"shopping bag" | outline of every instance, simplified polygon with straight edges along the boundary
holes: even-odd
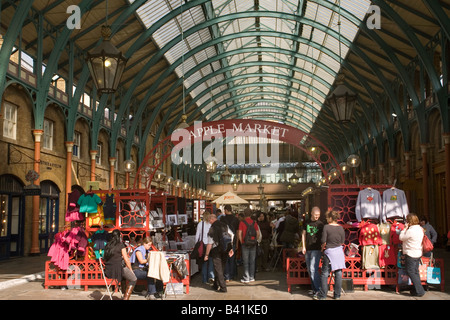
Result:
[[[427,278],[428,268],[428,263],[424,262],[421,258],[419,266],[419,273],[420,279],[422,282],[426,282]]]
[[[191,253],[191,256],[189,256],[193,259],[197,259],[202,258],[205,252],[205,246],[202,240],[199,240],[195,245]]]
[[[427,268],[427,283],[430,284],[441,284],[441,271],[439,267],[430,266],[428,267]]]

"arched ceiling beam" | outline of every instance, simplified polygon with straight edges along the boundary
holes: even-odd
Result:
[[[426,50],[417,37],[417,36],[411,28],[398,13],[393,10],[385,1],[377,0],[373,0],[372,2],[380,7],[385,14],[400,28],[407,38],[412,46],[416,51],[429,77],[432,86],[437,95],[440,105],[447,105],[447,101],[441,93],[442,88],[439,77],[434,67],[430,56],[426,51]],[[428,138],[425,128],[425,115],[422,107],[415,109],[418,115],[417,120],[419,124],[420,137],[421,143],[426,143]]]
[[[0,103],[2,100],[2,96],[5,89],[6,81],[6,75],[9,65],[9,61],[12,50],[17,39],[21,31],[24,22],[32,5],[32,1],[21,1],[14,14],[12,21],[7,30],[4,36],[2,45],[0,49]],[[0,105],[0,112],[2,112],[2,105]]]

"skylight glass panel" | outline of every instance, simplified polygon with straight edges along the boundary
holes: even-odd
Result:
[[[301,108],[306,108],[309,113],[306,119],[310,122],[314,122],[320,108],[340,68],[339,59],[334,59],[327,54],[304,43],[298,45],[297,41],[278,37],[257,37],[253,35],[242,37],[240,33],[248,31],[255,31],[257,27],[261,30],[292,34],[299,29],[298,21],[267,17],[260,17],[258,27],[254,16],[220,22],[216,29],[220,36],[229,35],[238,36],[234,39],[228,40],[221,45],[208,47],[192,56],[184,58],[184,64],[177,67],[175,71],[180,78],[206,60],[217,56],[217,49],[232,51],[244,48],[253,48],[253,52],[236,54],[213,62],[192,74],[185,81],[186,87],[197,86],[191,90],[193,97],[198,96],[197,105],[201,105],[203,110],[208,113],[211,104],[216,104],[233,96],[233,102],[227,102],[230,106],[236,101],[246,101],[250,104],[252,100],[262,97],[273,100],[280,100],[280,107],[286,100],[278,95],[271,97],[269,92],[293,94],[289,102],[298,107],[296,112],[301,113]],[[307,1],[304,17],[334,31],[328,33],[306,24],[302,25],[300,37],[312,41],[320,47],[326,48],[337,55],[341,52],[342,60],[346,57],[349,51],[348,44],[341,43],[329,34],[337,34],[339,17],[341,22],[340,34],[342,38],[352,42],[358,33],[358,25],[344,17],[346,11],[360,20],[364,18],[371,3],[369,0],[324,0],[322,1]],[[185,31],[205,21],[204,13],[201,6],[196,6],[181,14],[181,5],[186,0],[147,0],[136,12],[145,27],[149,27],[173,10],[179,10],[180,14],[164,25],[151,36],[158,47],[162,48]],[[210,28],[205,28],[181,40],[166,52],[165,57],[169,63],[179,62],[186,54],[211,40]],[[217,17],[239,12],[253,12],[255,8],[255,1],[237,0],[212,0],[213,15]],[[259,11],[285,12],[291,14],[298,14],[300,2],[289,0],[258,0]],[[215,100],[211,101],[212,92],[209,87],[228,76],[243,76],[247,74],[254,75],[250,78],[235,79],[231,82],[214,89],[214,94],[220,94]],[[288,53],[265,52],[257,47],[271,47],[289,51],[297,50],[301,54],[320,62],[323,66],[300,57],[295,57]],[[206,76],[225,67],[230,67],[229,71],[211,79]],[[328,4],[341,5],[342,16],[326,7]],[[258,92],[262,94],[240,99],[236,93]],[[266,84],[262,89],[256,85],[260,82],[284,85],[286,89]],[[247,62],[254,63],[263,60],[262,65],[234,67]],[[234,87],[234,95],[219,93]],[[221,110],[225,115],[232,113],[235,109],[224,112],[227,106],[223,105]],[[254,87],[239,89],[239,85],[254,84]],[[265,109],[268,117],[271,113],[277,114],[276,110]],[[293,121],[298,122],[300,116],[291,114]],[[293,76],[303,83],[288,81]],[[298,125],[308,130],[310,126],[303,123]],[[267,65],[268,62],[281,64],[281,66]],[[293,62],[298,69],[294,72],[292,66]],[[313,87],[320,92],[313,92]]]

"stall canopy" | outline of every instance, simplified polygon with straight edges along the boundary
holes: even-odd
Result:
[[[231,204],[248,204],[248,201],[231,192],[227,192],[218,198],[213,201],[215,203],[220,205]]]

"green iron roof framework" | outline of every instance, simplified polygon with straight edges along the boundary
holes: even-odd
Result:
[[[127,120],[127,151],[128,155],[136,134],[144,141],[154,122],[160,122],[157,138],[164,129],[169,134],[178,123],[183,110],[189,115],[189,120],[240,117],[244,118],[253,117],[286,123],[308,132],[312,130],[337,155],[342,156],[361,149],[364,144],[371,144],[371,137],[381,137],[381,129],[373,118],[373,108],[383,127],[392,135],[392,126],[379,101],[381,96],[387,96],[398,118],[404,139],[408,139],[408,118],[402,111],[391,87],[393,77],[397,76],[402,83],[418,115],[423,116],[423,98],[416,93],[410,73],[406,66],[412,59],[417,59],[429,77],[440,107],[444,133],[449,131],[448,111],[445,107],[447,99],[447,80],[441,82],[426,48],[424,38],[429,38],[441,30],[441,43],[449,37],[449,1],[415,0],[371,1],[382,10],[382,22],[400,31],[402,35],[386,28],[380,31],[368,29],[365,22],[369,1],[336,0],[296,1],[212,1],[110,0],[113,39],[131,60],[122,83],[123,90],[113,97],[102,96],[92,121],[91,143],[94,147],[104,108],[112,102],[118,118],[112,127],[111,142],[113,151],[122,127],[122,119],[128,119],[131,103],[135,122]],[[54,39],[54,51],[45,52],[45,31],[38,23],[39,37],[27,41],[26,48],[37,48],[37,61],[46,63],[47,68],[42,76],[38,74],[38,97],[35,103],[35,127],[39,128],[47,103],[48,86],[57,68],[66,67],[73,74],[77,89],[71,98],[68,113],[67,138],[71,139],[79,99],[85,89],[91,86],[86,66],[77,67],[70,49],[71,58],[60,61],[64,49],[77,47],[87,52],[99,42],[85,41],[104,21],[104,0],[79,2],[84,23],[82,31],[67,30],[64,23],[64,16],[47,31]],[[68,1],[48,1],[45,7],[39,1],[19,2],[2,0],[0,10],[15,8],[11,23],[1,21],[3,29],[8,24],[0,54],[1,62],[7,61],[22,27],[47,19],[55,10],[68,5]],[[356,125],[349,127],[335,125],[330,111],[323,103],[339,70],[346,74],[347,85],[358,94],[359,109],[355,111]],[[0,63],[0,93],[4,92],[7,63]],[[137,16],[142,28],[130,35],[125,33]],[[388,42],[391,37],[403,44],[404,48],[400,50]],[[426,140],[423,119],[419,118],[421,140]],[[428,22],[430,30],[414,25],[415,20]],[[355,131],[363,133],[364,142],[354,142]],[[354,44],[355,39],[369,39],[374,49],[365,43]],[[178,75],[178,80],[165,83],[174,74]],[[342,23],[339,33],[337,22],[339,16]],[[167,61],[167,66],[160,66],[162,60]],[[409,141],[405,141],[405,147],[409,149]],[[355,63],[354,55],[360,59]],[[156,46],[150,47],[152,41]]]

